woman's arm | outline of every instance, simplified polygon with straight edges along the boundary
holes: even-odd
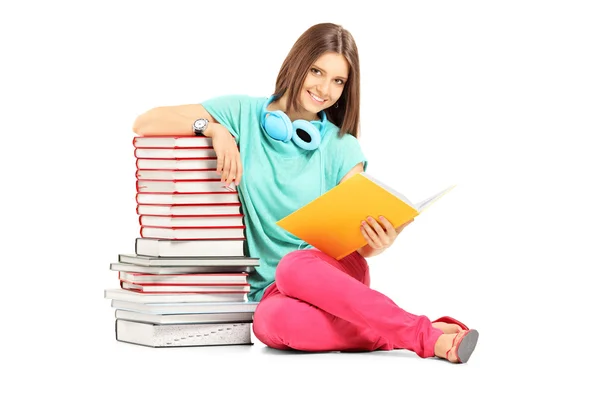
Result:
[[[169,106],[165,106],[153,108],[137,117],[133,126],[133,131],[137,134],[141,136],[172,135],[194,135],[193,125],[194,121],[201,118],[205,118],[209,120],[209,124],[205,132],[205,136],[212,137],[214,125],[218,123],[216,121],[201,104],[190,104],[189,105]]]
[[[156,107],[137,117],[133,126],[133,130],[137,135],[144,136],[171,135],[194,136],[193,123],[200,118],[207,118],[209,123],[203,135],[212,138],[212,144],[217,156],[217,165],[216,172],[221,176],[221,180],[228,187],[233,181],[236,185],[240,185],[243,170],[240,155],[234,138],[225,126],[218,123],[206,110],[201,104],[192,104],[188,105]]]

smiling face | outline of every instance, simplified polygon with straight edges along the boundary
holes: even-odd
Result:
[[[341,96],[349,75],[349,64],[343,55],[332,52],[327,52],[318,58],[310,67],[299,94],[300,105],[303,112],[314,118],[321,111],[334,105]]]
[[[283,110],[293,122],[297,119],[312,120],[319,120],[318,112],[325,111],[328,121],[340,128],[340,135],[348,133],[357,137],[360,117],[360,70],[358,52],[355,41],[350,33],[340,25],[329,23],[315,24],[304,32],[294,44],[283,62],[276,79],[275,89],[272,93],[277,100],[270,104],[268,110]]]

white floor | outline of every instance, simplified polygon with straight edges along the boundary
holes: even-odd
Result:
[[[261,399],[478,399],[537,398],[552,394],[569,395],[576,399],[591,398],[582,375],[570,373],[570,378],[581,379],[580,385],[571,385],[561,371],[574,371],[561,361],[560,344],[551,349],[552,357],[544,357],[531,341],[528,332],[507,329],[503,332],[494,333],[497,326],[480,326],[481,338],[476,350],[468,364],[457,365],[438,359],[421,359],[409,351],[361,353],[325,353],[313,354],[279,351],[268,348],[254,338],[253,346],[230,346],[183,348],[151,348],[118,342],[114,339],[114,323],[112,313],[105,303],[98,306],[96,315],[82,315],[69,320],[64,312],[61,317],[46,315],[47,319],[56,321],[40,325],[37,332],[30,330],[24,332],[20,343],[8,344],[1,355],[8,373],[1,389],[10,395],[0,397],[5,399],[47,397],[99,399]],[[522,351],[529,346],[531,354]]]

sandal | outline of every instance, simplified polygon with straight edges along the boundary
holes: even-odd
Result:
[[[449,355],[451,351],[455,351],[457,359],[457,361],[450,361],[453,362],[462,363],[466,363],[469,359],[475,348],[478,340],[479,335],[478,331],[473,329],[464,331],[458,333],[453,340],[451,348],[447,351],[446,358],[449,362]]]
[[[455,324],[459,326],[462,330],[469,330],[469,329],[466,325],[459,321],[451,317],[447,316],[443,316],[431,322],[433,323],[438,322],[442,322],[450,324]]]

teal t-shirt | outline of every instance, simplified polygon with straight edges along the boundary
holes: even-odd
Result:
[[[356,138],[349,134],[338,136],[339,128],[330,122],[326,123],[322,142],[315,151],[303,150],[291,141],[285,143],[271,138],[263,129],[260,121],[261,111],[268,98],[253,97],[241,95],[228,95],[207,100],[201,103],[208,112],[234,136],[239,148],[243,170],[242,180],[238,189],[244,217],[249,255],[260,259],[260,265],[248,278],[251,288],[248,299],[252,301],[259,301],[267,287],[274,282],[276,267],[283,256],[292,251],[312,247],[305,242],[276,225],[278,221],[337,185],[350,169],[362,162],[365,169],[367,162]]]

